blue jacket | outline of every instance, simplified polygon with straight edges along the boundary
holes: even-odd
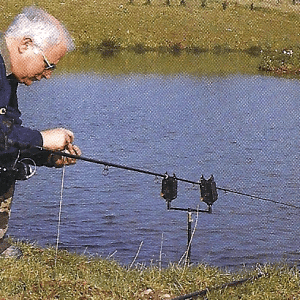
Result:
[[[42,146],[43,142],[41,132],[22,126],[21,113],[18,108],[17,90],[18,82],[13,74],[6,76],[6,71],[3,58],[0,54],[0,165],[17,157],[19,149],[15,147],[16,143],[20,145]],[[32,154],[36,154],[36,150],[31,153]],[[27,155],[31,152],[27,150]]]

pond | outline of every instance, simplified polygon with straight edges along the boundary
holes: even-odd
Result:
[[[134,72],[108,73],[91,68],[82,70],[57,74],[50,80],[38,82],[29,87],[19,86],[20,107],[25,125],[40,130],[53,127],[64,126],[74,131],[77,145],[82,149],[84,156],[159,173],[175,173],[177,177],[198,181],[203,173],[206,179],[213,173],[218,187],[229,189],[299,206],[299,146],[300,82],[295,79],[278,78],[255,73],[205,74],[198,72]],[[106,171],[103,166],[80,161],[76,165],[66,168],[63,195],[60,247],[81,253],[111,257],[124,264],[130,264],[138,252],[136,263],[151,264],[178,262],[186,250],[187,238],[187,212],[168,211],[164,199],[160,197],[161,179],[145,174],[113,168]],[[221,267],[232,267],[285,260],[290,264],[299,260],[300,232],[298,209],[219,190],[217,202],[213,205],[211,214],[193,213],[192,228],[194,232],[191,251],[191,262],[204,263]],[[36,242],[42,246],[56,244],[62,170],[41,167],[29,181],[18,182],[14,202],[9,232],[14,238]],[[206,209],[205,203],[200,202],[199,187],[179,181],[177,199],[172,202],[173,206]]]

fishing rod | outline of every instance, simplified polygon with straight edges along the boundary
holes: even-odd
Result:
[[[171,196],[167,196],[163,197],[170,203],[175,197],[175,192],[177,197],[177,184],[176,186],[176,192],[175,189],[175,184],[179,181],[189,183],[195,185],[201,185],[199,186],[205,189],[204,185],[208,184],[209,185],[214,185],[213,177],[208,180],[208,182],[204,180],[203,175],[199,181],[194,181],[182,178],[175,177],[175,173],[171,178],[167,173],[163,174],[142,169],[127,166],[109,162],[87,157],[71,154],[67,152],[50,150],[44,148],[40,146],[34,146],[9,140],[8,144],[21,150],[33,148],[37,149],[41,151],[46,151],[54,155],[80,160],[97,164],[105,166],[105,168],[109,167],[113,167],[117,168],[136,172],[155,176],[160,177],[167,180],[167,189],[173,189],[173,195],[171,192]],[[213,189],[231,193],[239,195],[244,196],[263,201],[271,202],[275,204],[278,204],[297,209],[300,209],[300,206],[295,205],[267,198],[245,193],[230,189],[221,187],[213,186]],[[210,207],[215,200],[216,202],[216,196],[215,198],[210,195],[210,197],[206,197],[207,201],[204,200]],[[208,193],[212,192],[210,186],[209,189]],[[1,167],[0,170],[1,173]]]
[[[83,161],[89,162],[105,166],[106,167],[113,167],[117,168],[136,172],[151,175],[158,177],[165,178],[176,178],[176,181],[179,181],[201,186],[201,181],[194,181],[183,178],[175,177],[175,175],[172,177],[167,174],[168,173],[163,174],[150,171],[142,169],[131,167],[119,164],[113,163],[92,158],[71,154],[66,152],[58,151],[47,150],[42,147],[35,147],[43,151],[48,151],[52,154]],[[218,187],[214,187],[218,190],[252,198],[263,201],[271,202],[275,204],[278,204],[297,209],[300,209],[300,206],[295,205],[275,200],[267,198],[249,194],[226,188]],[[206,203],[210,205],[213,203]]]

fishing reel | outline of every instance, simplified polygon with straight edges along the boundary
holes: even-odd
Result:
[[[26,180],[33,176],[34,175],[36,170],[28,163],[27,163],[23,160],[17,162],[12,166],[1,166],[0,169],[0,178],[12,178],[15,180]]]
[[[22,161],[20,161],[16,163],[15,170],[15,176],[16,180],[26,180],[33,176],[35,173],[35,171],[30,164],[26,163]]]

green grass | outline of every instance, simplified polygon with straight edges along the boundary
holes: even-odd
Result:
[[[108,56],[112,56],[124,49],[139,54],[150,52],[156,52],[161,54],[168,53],[179,55],[184,51],[194,54],[200,54],[209,51],[214,53],[223,54],[234,52],[244,52],[256,56],[262,55],[262,60],[259,65],[261,70],[278,71],[288,73],[296,73],[300,68],[300,63],[298,56],[293,61],[293,65],[282,66],[280,58],[276,54],[281,54],[283,49],[292,49],[296,53],[300,48],[299,37],[300,13],[300,4],[293,5],[291,0],[227,0],[228,5],[226,10],[223,10],[222,5],[223,0],[205,0],[205,7],[201,6],[202,0],[186,0],[186,6],[179,5],[180,1],[171,1],[169,7],[164,0],[151,0],[151,5],[145,5],[146,0],[121,0],[103,1],[81,0],[55,0],[51,1],[41,0],[7,0],[0,3],[2,31],[6,28],[16,14],[20,12],[22,7],[35,4],[45,9],[63,22],[71,32],[77,48],[81,53],[88,54],[92,52]],[[250,7],[252,1],[254,6],[252,11]]]
[[[153,0],[151,5],[144,5],[145,0],[137,0],[130,4],[128,0],[97,1],[87,0],[66,0],[40,1],[26,0],[22,1],[8,0],[0,4],[3,30],[10,23],[14,15],[19,12],[23,6],[36,4],[50,12],[63,22],[72,33],[78,48],[83,50],[92,49],[99,49],[108,41],[121,48],[141,49],[153,49],[176,48],[183,49],[191,47],[198,50],[205,49],[212,50],[220,47],[233,50],[244,50],[256,47],[275,50],[299,45],[299,34],[297,29],[300,24],[299,5],[292,5],[292,1],[281,0],[277,6],[275,1],[262,1],[254,0],[254,10],[250,10],[251,0],[229,1],[228,8],[224,11],[221,4],[222,0],[207,1],[206,7],[201,8],[201,1],[191,0],[186,0],[186,6],[180,6],[178,1],[171,1],[171,6],[167,6],[163,0]]]
[[[16,243],[24,252],[23,258],[18,260],[12,259],[6,259],[0,260],[1,275],[0,280],[0,299],[110,299],[126,299],[130,300],[147,299],[168,299],[200,290],[208,289],[207,297],[211,300],[231,299],[300,299],[299,270],[295,267],[289,267],[283,264],[279,265],[258,265],[252,270],[243,269],[237,272],[230,272],[205,265],[195,265],[187,267],[172,264],[162,269],[154,265],[147,267],[138,264],[132,267],[123,266],[115,261],[96,257],[88,257],[59,250],[57,259],[53,248],[42,249],[28,243]],[[233,287],[220,288],[223,284],[257,275],[263,274],[261,278],[251,280]]]

